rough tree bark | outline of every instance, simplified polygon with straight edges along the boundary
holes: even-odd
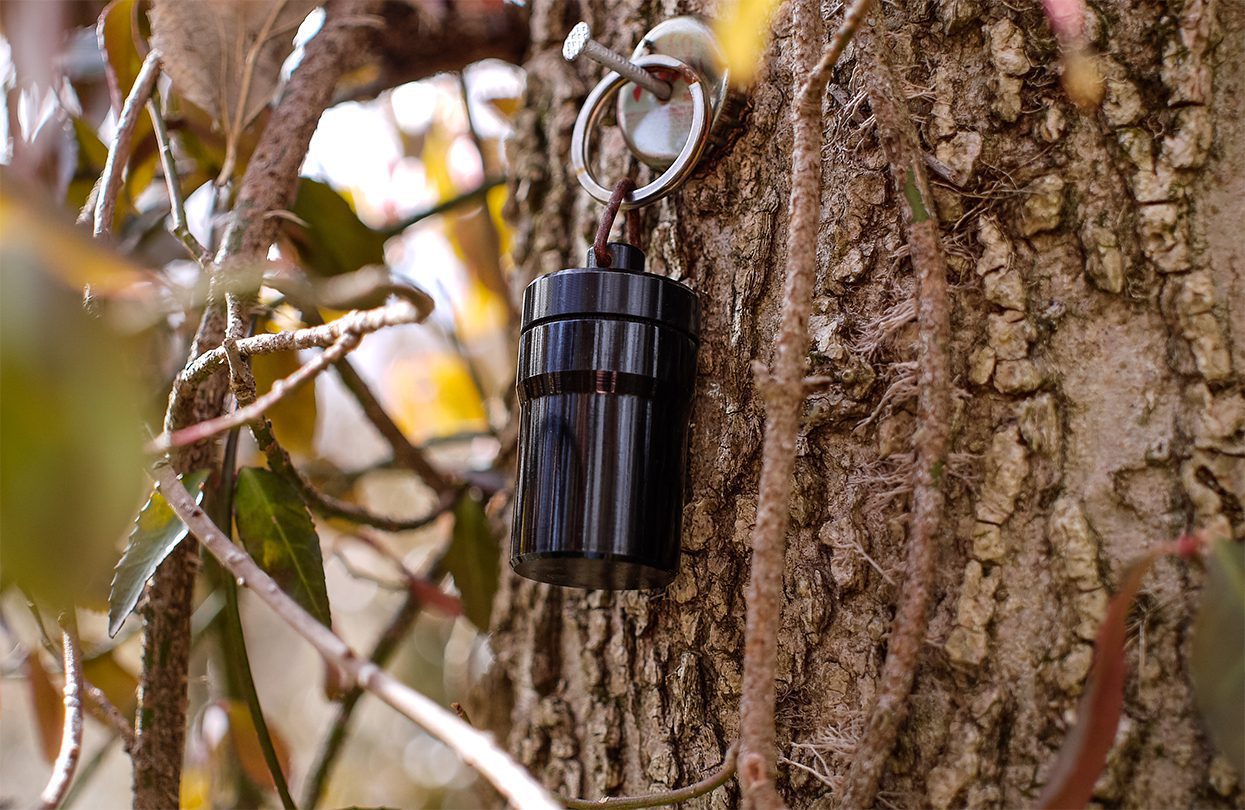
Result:
[[[1073,109],[1060,88],[1058,49],[1039,4],[938,0],[879,4],[870,21],[889,46],[925,150],[942,164],[932,178],[952,285],[952,370],[956,395],[947,522],[939,546],[931,622],[907,718],[881,785],[880,806],[1017,807],[1032,803],[1055,757],[1090,664],[1093,632],[1125,562],[1191,526],[1245,533],[1245,277],[1245,104],[1245,6],[1220,0],[1106,0],[1090,9],[1089,37],[1104,57],[1106,101],[1088,116]],[[755,513],[764,405],[750,363],[770,360],[782,287],[793,88],[789,14],[780,9],[768,65],[750,91],[742,119],[682,192],[642,214],[650,266],[695,286],[705,307],[680,576],[665,593],[575,593],[504,576],[492,641],[497,656],[471,717],[491,725],[519,758],[558,791],[587,797],[679,786],[713,769],[736,736],[749,544]],[[895,197],[863,92],[863,66],[854,48],[838,66],[824,105],[825,139],[819,260],[808,372],[836,380],[808,397],[797,453],[779,654],[779,751],[796,763],[780,766],[779,786],[793,807],[834,806],[880,675],[904,559],[914,401],[912,278]],[[510,147],[522,279],[580,263],[600,210],[574,182],[567,157],[573,120],[597,71],[561,61],[560,40],[582,14],[605,43],[626,51],[658,19],[711,5],[621,0],[584,4],[535,2],[526,104]],[[1238,776],[1212,753],[1194,715],[1183,662],[1200,573],[1168,561],[1148,579],[1130,638],[1126,717],[1096,798],[1118,807],[1243,806]],[[620,138],[603,138],[603,171],[617,177],[627,168]],[[735,806],[734,785],[686,806]],[[822,42],[842,11],[827,3]]]

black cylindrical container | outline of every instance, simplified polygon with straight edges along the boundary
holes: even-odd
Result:
[[[597,269],[591,250],[587,267],[560,271],[537,278],[524,294],[517,380],[520,415],[519,450],[511,558],[512,568],[522,576],[555,585],[604,589],[659,588],[671,582],[678,569],[683,477],[698,337],[699,304],[694,292],[676,281],[644,272],[644,253],[628,244],[610,243],[614,269]]]

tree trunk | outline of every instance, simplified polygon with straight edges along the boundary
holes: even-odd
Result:
[[[1061,89],[1058,48],[1038,3],[880,3],[870,21],[888,43],[926,151],[942,164],[932,175],[952,278],[956,414],[934,608],[908,715],[882,783],[881,807],[1026,807],[1037,796],[1066,732],[1091,662],[1093,635],[1124,565],[1190,527],[1245,534],[1245,403],[1240,384],[1245,362],[1245,7],[1238,2],[1105,0],[1089,11],[1089,34],[1102,59],[1107,95],[1097,112],[1078,113]],[[587,593],[535,585],[505,572],[493,622],[495,659],[475,711],[549,787],[582,798],[657,790],[693,782],[717,765],[737,733],[747,575],[764,411],[751,363],[769,362],[782,292],[794,89],[808,65],[792,65],[789,11],[782,8],[768,56],[740,118],[681,193],[643,212],[643,242],[652,270],[681,279],[699,291],[704,316],[691,441],[681,574],[665,592]],[[914,400],[912,278],[896,201],[866,100],[859,56],[849,48],[824,103],[826,141],[819,256],[808,371],[836,381],[808,398],[797,453],[778,661],[780,788],[793,807],[833,806],[876,687],[903,567]],[[1163,562],[1148,578],[1130,629],[1125,719],[1095,798],[1122,807],[1243,806],[1237,775],[1213,753],[1193,710],[1184,657],[1201,574],[1183,562]],[[534,4],[526,104],[510,147],[522,279],[580,263],[601,211],[575,183],[567,161],[574,116],[598,69],[564,64],[559,48],[581,7],[556,1]],[[671,2],[615,0],[582,7],[600,40],[625,52],[658,20],[686,9]],[[602,176],[620,177],[628,166],[620,137],[601,137]],[[733,784],[686,806],[734,807],[739,791]]]

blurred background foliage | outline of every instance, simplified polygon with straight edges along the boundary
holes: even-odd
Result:
[[[139,72],[151,35],[147,0],[80,1],[6,0],[0,7],[0,79],[5,93],[0,181],[0,625],[0,806],[31,806],[45,781],[59,741],[62,713],[56,611],[77,604],[88,679],[132,717],[140,654],[140,623],[113,584],[114,637],[109,636],[109,584],[141,509],[144,521],[134,536],[132,587],[183,533],[143,475],[142,444],[160,429],[169,386],[182,364],[206,293],[199,267],[169,231],[170,204],[153,126],[146,115],[139,122],[110,240],[93,240],[72,222],[104,169],[121,104]],[[391,64],[368,65],[350,75],[319,124],[268,272],[325,282],[374,265],[431,293],[437,308],[428,322],[370,335],[351,359],[405,435],[442,467],[478,485],[426,528],[386,533],[317,517],[312,527],[334,629],[365,652],[406,611],[409,615],[390,667],[402,680],[443,704],[459,699],[470,675],[489,661],[484,628],[496,580],[498,516],[505,506],[493,469],[512,385],[513,331],[503,140],[522,89],[522,71],[503,61],[485,60],[456,73],[385,87],[402,72]],[[185,808],[276,805],[274,786],[222,638],[227,591],[207,568],[196,597],[189,734],[182,798]],[[439,495],[391,460],[391,452],[336,375],[328,372],[269,412],[276,435],[318,487],[380,513],[409,518],[433,511]],[[441,744],[365,696],[320,805],[460,807],[477,805],[474,774]],[[318,655],[242,591],[240,609],[261,702],[293,794],[301,794],[338,706]],[[166,77],[156,87],[173,140],[190,230],[209,249],[218,245],[239,180],[269,113],[265,110],[231,140]],[[84,757],[68,807],[129,807],[129,761],[112,731],[88,717]],[[244,431],[236,451],[249,509],[290,507],[264,479],[264,461]],[[255,329],[270,332],[306,325],[275,288],[262,291],[271,313]],[[253,359],[261,392],[308,358],[287,352]],[[281,71],[287,77],[323,16],[315,9],[291,37],[295,47]],[[408,572],[424,573],[443,590],[424,591],[422,611],[410,611]],[[242,541],[259,531],[238,519]],[[290,538],[257,537],[258,549]]]

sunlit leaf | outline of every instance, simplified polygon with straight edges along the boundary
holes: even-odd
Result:
[[[109,596],[109,635],[114,637],[137,605],[147,582],[167,556],[190,532],[171,508],[156,485],[149,499],[137,517],[126,548],[115,570]],[[182,477],[183,483],[201,504],[203,496],[203,485],[209,475],[209,471],[201,470]]]
[[[26,678],[30,692],[33,716],[35,723],[40,752],[49,764],[55,761],[59,751],[64,720],[64,704],[61,692],[52,682],[37,653],[33,651],[26,656],[25,663]]]
[[[1207,559],[1208,574],[1193,632],[1190,667],[1195,703],[1212,741],[1241,774],[1245,774],[1245,544],[1225,539],[1211,546]]]
[[[117,661],[113,651],[109,651],[83,661],[83,675],[86,680],[100,689],[112,704],[125,716],[133,717],[137,702],[138,679],[134,674]]]
[[[776,0],[735,0],[718,18],[715,30],[724,53],[732,84],[739,86],[745,86],[751,83],[756,74],[762,56],[768,43],[771,31],[771,18],[781,4]]]
[[[283,230],[298,249],[303,267],[320,276],[332,276],[355,271],[364,266],[384,263],[384,246],[387,236],[368,227],[360,221],[349,202],[329,185],[303,177],[299,182],[296,200],[291,212],[299,219],[306,223],[306,227],[286,220],[282,224]]]
[[[277,438],[287,450],[298,455],[309,456],[313,454],[317,415],[316,389],[313,383],[301,387],[283,397],[276,405],[268,409],[266,413],[272,423]],[[251,358],[253,373],[260,391],[268,391],[273,383],[295,372],[302,365],[298,352],[291,351],[256,355]],[[279,331],[272,323],[269,331]]]
[[[444,215],[446,235],[453,249],[472,277],[498,296],[507,296],[509,289],[502,267],[501,246],[489,209],[485,206],[463,206]]]
[[[487,632],[499,578],[499,547],[497,539],[490,530],[481,504],[468,493],[464,493],[456,504],[454,512],[455,522],[451,541],[444,558],[444,565],[452,576],[460,593],[464,615],[482,632]]]
[[[391,367],[383,380],[390,400],[394,403],[393,416],[405,433],[417,443],[433,438],[487,429],[486,413],[477,388],[462,358],[450,351],[400,357]]]
[[[194,762],[188,764],[183,768],[179,792],[179,810],[207,810],[213,806],[212,795],[212,779],[208,762]]]
[[[247,778],[260,787],[272,791],[276,789],[272,775],[267,765],[254,721],[246,705],[238,700],[218,701],[228,713],[229,733],[228,738],[233,748],[234,756]],[[290,771],[289,748],[282,736],[274,726],[271,717],[265,717],[273,747],[283,773],[288,775]]]
[[[244,468],[238,472],[235,501],[235,519],[240,540],[259,566],[275,580],[285,592],[322,623],[329,625],[331,621],[320,543],[314,525],[297,489],[283,478],[268,470],[260,468]]]

